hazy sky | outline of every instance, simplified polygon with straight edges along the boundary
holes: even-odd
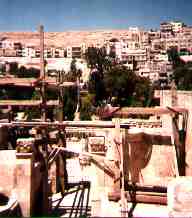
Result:
[[[146,29],[159,27],[160,22],[167,20],[183,20],[187,25],[192,25],[192,0],[0,0],[0,31],[34,31],[40,23],[44,25],[46,31],[54,31],[77,30],[110,29],[116,28],[123,29],[132,26],[138,26],[146,28]]]

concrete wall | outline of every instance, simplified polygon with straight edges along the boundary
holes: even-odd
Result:
[[[160,91],[158,94],[160,98],[160,106],[164,107],[173,105],[173,98],[176,98],[174,99],[175,103],[175,106],[184,108],[188,109],[188,115],[187,128],[185,144],[186,162],[186,174],[187,176],[191,176],[192,174],[192,157],[191,159],[192,153],[192,138],[191,134],[192,122],[192,91],[178,91],[162,90],[164,91]],[[170,118],[166,118],[168,117],[165,114],[163,121],[164,126],[167,126],[167,129],[169,129],[171,124],[170,123]]]
[[[176,91],[177,96],[176,97],[176,106],[178,107],[182,107],[188,109],[188,108],[192,108],[192,91],[178,91],[180,90]],[[173,94],[172,91],[168,90],[163,90],[159,92],[160,102],[160,106],[164,107],[167,106],[172,106],[172,98]]]

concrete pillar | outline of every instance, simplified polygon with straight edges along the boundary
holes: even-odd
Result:
[[[191,190],[192,184],[192,177],[178,177],[180,178],[173,179],[168,185],[168,209],[169,217],[192,217],[192,206],[191,208],[192,200],[192,188]]]
[[[106,175],[105,175],[107,179],[108,193],[109,200],[110,199],[118,200],[120,192],[120,165],[121,151],[122,139],[120,129],[120,123],[119,119],[113,119],[113,121],[115,124],[115,129],[113,129],[112,134],[109,134],[110,140],[111,144],[108,148],[106,156],[108,160],[108,166],[112,169],[115,174],[115,178],[110,177]],[[114,181],[117,180],[116,182]]]
[[[4,194],[9,197],[12,193],[12,191],[15,187],[15,181],[14,183],[15,177],[15,171],[16,169],[15,164],[16,166],[15,150],[1,150],[0,153],[0,193]]]
[[[17,199],[21,208],[22,214],[22,216],[27,217],[31,217],[32,215],[33,203],[33,198],[34,196],[32,184],[33,182],[32,172],[33,158],[33,154],[31,153],[17,153],[16,156],[16,191]]]

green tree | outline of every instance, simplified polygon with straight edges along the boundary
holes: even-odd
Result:
[[[177,89],[182,90],[192,90],[192,63],[187,63],[189,64],[182,65],[178,67],[174,70],[173,77],[173,81],[174,79],[176,86],[177,84]]]
[[[33,107],[31,108],[27,108],[25,111],[25,115],[26,115],[28,120],[36,119],[40,119],[41,117],[41,110],[37,107]],[[41,94],[40,90],[36,89],[38,90],[34,90],[32,95],[31,100],[40,100],[41,98]]]
[[[147,78],[138,76],[136,79],[135,87],[134,98],[132,104],[132,106],[150,106],[152,102],[153,96],[153,88],[151,84],[149,79]]]
[[[63,99],[64,105],[63,111],[65,120],[73,120],[74,118],[74,114],[76,109],[77,103],[77,87],[67,87],[69,88],[65,88],[64,91]]]
[[[90,75],[88,85],[88,89],[89,93],[93,95],[95,97],[93,97],[94,99],[93,104],[96,106],[101,105],[103,100],[104,100],[106,95],[104,81],[103,79],[104,77],[103,73],[101,73],[97,70],[93,70]]]
[[[93,102],[93,96],[90,94],[86,94],[86,95],[81,97],[80,115],[80,119],[83,120],[91,120],[91,116],[93,115],[93,105],[92,100]]]
[[[72,59],[70,67],[70,71],[65,75],[65,79],[66,81],[77,82],[75,81],[79,80],[79,82],[82,75],[82,73],[81,69],[77,69],[76,63],[76,59]]]
[[[104,78],[104,84],[106,91],[107,100],[109,103],[117,105],[122,106],[130,105],[132,100],[131,101],[134,92],[135,90],[135,86],[136,78],[137,78],[134,72],[130,70],[126,67],[117,65],[107,72],[105,73]]]
[[[88,84],[88,90],[94,97],[94,105],[96,106],[101,105],[106,96],[104,82],[104,75],[107,71],[111,69],[112,65],[112,62],[113,58],[107,55],[106,49],[103,47],[101,48],[89,47],[86,52],[85,55],[86,60],[91,70],[90,76]]]
[[[10,64],[10,73],[17,76],[18,74],[19,68],[18,67],[18,63],[17,62],[13,62],[11,63]]]
[[[90,47],[86,50],[85,54],[85,58],[87,62],[89,68],[93,69],[97,69],[100,73],[104,73],[104,71],[110,69],[112,65],[112,60],[108,54],[107,56],[107,52],[105,48],[105,47],[100,48]]]
[[[168,60],[172,63],[174,69],[181,65],[182,65],[182,61],[180,59],[179,54],[177,48],[178,47],[174,47],[170,48],[167,52],[168,56]]]
[[[10,73],[15,76],[21,78],[38,78],[40,74],[40,70],[35,68],[30,68],[28,69],[24,66],[20,66],[22,67],[18,68],[18,64],[15,62],[14,62],[10,64]]]

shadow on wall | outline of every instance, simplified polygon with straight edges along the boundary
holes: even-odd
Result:
[[[161,185],[157,181],[161,181],[166,184],[166,178],[175,176],[174,163],[174,148],[171,144],[171,137],[167,136],[147,134],[143,132],[138,133],[131,133],[127,134],[126,139],[129,155],[129,163],[128,169],[131,182],[136,183],[140,183],[150,185],[148,184],[155,185]]]
[[[140,181],[141,173],[141,169],[145,168],[149,162],[151,158],[152,150],[152,139],[147,135],[144,133],[138,133],[134,134],[128,134],[127,137],[128,142],[129,146],[129,153],[130,169],[131,181],[134,183],[136,183]]]

